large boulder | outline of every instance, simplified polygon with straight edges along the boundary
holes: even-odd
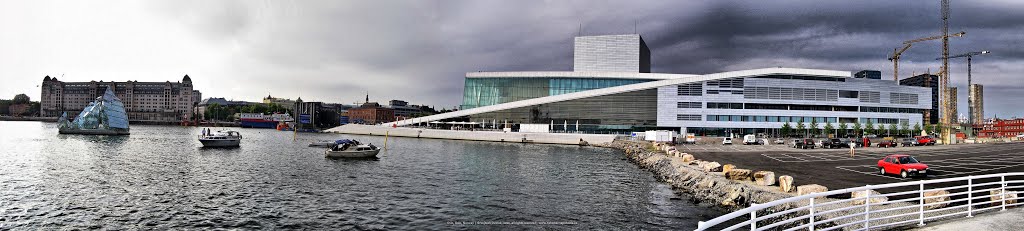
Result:
[[[1000,205],[1003,203],[1001,202],[1005,197],[1005,203],[1008,204],[1012,204],[1017,202],[1017,192],[1011,191],[1006,191],[1005,195],[999,195],[1002,194],[1002,189],[995,189],[990,191],[990,198],[992,202],[997,202],[991,205]]]
[[[753,174],[754,181],[755,181],[757,185],[768,186],[776,184],[776,180],[774,172],[768,171],[758,171]]]
[[[790,176],[786,175],[781,175],[783,176],[780,176],[778,181],[780,188],[781,191],[786,192],[792,192],[794,189],[794,178]]]
[[[722,166],[722,172],[729,172],[731,170],[736,168],[736,166],[732,164],[726,164]]]
[[[725,171],[725,175],[726,178],[731,180],[746,181],[750,181],[751,179],[751,172],[753,171],[746,169],[740,169],[734,168],[727,171],[726,172],[723,166],[723,171]]]
[[[726,195],[721,202],[721,205],[726,206],[742,206],[745,200],[744,191],[742,187],[733,187]]]
[[[863,191],[859,190],[857,191],[851,192],[851,196],[854,200],[850,201],[854,205],[863,205],[865,201],[864,199],[855,199],[858,198],[865,198],[869,192],[871,196],[869,200],[871,204],[876,204],[888,201],[887,197],[881,196],[879,192],[872,190]]]
[[[684,153],[681,155],[682,161],[683,161],[687,163],[692,163],[694,160],[694,156],[689,154]]]
[[[942,208],[950,204],[949,192],[945,190],[934,190],[932,191],[927,191],[923,193],[924,201],[926,209],[935,209]]]
[[[717,162],[707,162],[702,166],[705,172],[721,172],[722,170],[722,165]]]
[[[821,192],[827,192],[828,188],[824,186],[816,184],[810,184],[808,185],[803,185],[797,186],[797,194],[800,195],[804,195]]]

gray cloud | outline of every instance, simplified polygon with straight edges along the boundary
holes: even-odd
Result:
[[[269,92],[283,96],[298,95],[323,101],[348,102],[359,100],[366,91],[376,100],[403,99],[416,103],[451,107],[461,103],[461,89],[465,72],[490,71],[571,70],[572,36],[640,32],[652,50],[653,71],[672,73],[704,73],[776,66],[846,70],[876,69],[891,77],[891,63],[885,59],[904,40],[940,34],[940,22],[938,1],[773,1],[769,3],[740,1],[376,1],[368,2],[306,1],[234,2],[230,1],[164,2],[152,8],[161,15],[177,20],[212,42],[234,48],[235,66],[227,68],[252,84],[237,97],[255,98]],[[968,30],[968,37],[951,39],[952,54],[988,48],[996,53],[976,59],[974,73],[978,83],[990,85],[988,114],[1012,115],[1015,109],[1002,101],[1024,93],[1024,84],[1017,73],[1023,73],[1024,50],[1017,45],[1024,37],[1024,3],[1016,1],[958,1],[954,2],[950,32]],[[940,41],[917,44],[906,53],[901,64],[903,76],[939,69]],[[966,68],[962,60],[952,60],[953,85],[965,84]]]

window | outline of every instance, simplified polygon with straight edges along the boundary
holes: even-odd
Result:
[[[917,104],[918,102],[918,94],[900,93],[892,92],[894,93],[890,93],[890,103],[895,104]]]
[[[686,114],[678,114],[677,116],[677,120],[684,121],[699,121],[701,120],[701,116],[700,115]]]
[[[688,84],[678,85],[677,88],[677,92],[679,96],[701,96],[702,94],[703,89],[702,87],[702,83],[691,83],[693,84]]]
[[[708,102],[707,104],[707,108],[722,109],[741,109],[745,108],[743,103],[724,103]]]
[[[744,78],[732,78],[730,79],[718,80],[712,81],[708,81],[707,84],[709,86],[717,86],[720,88],[743,88],[744,86]]]
[[[701,102],[677,102],[677,108],[701,108],[702,104]]]
[[[840,90],[839,93],[839,97],[842,98],[858,98],[858,91],[850,91]]]

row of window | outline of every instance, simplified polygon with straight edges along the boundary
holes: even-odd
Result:
[[[804,122],[808,123],[813,122],[823,123],[827,122],[834,123],[838,121],[836,117],[810,117],[788,116],[757,116],[735,115],[706,115],[707,121],[741,122]]]
[[[682,121],[700,121],[701,119],[701,115],[691,114],[678,114],[677,116],[677,120]]]
[[[849,111],[854,112],[858,111],[863,112],[898,113],[921,113],[922,109],[906,108],[876,107],[842,106],[824,105],[810,105],[788,104],[770,104],[746,103],[706,102],[706,108],[713,109],[751,109],[774,110],[792,110],[815,111]],[[701,102],[677,102],[677,108],[701,108]]]
[[[893,104],[917,104],[918,102],[918,94],[900,93],[892,92],[894,93],[890,93],[890,103]]]
[[[741,95],[745,92],[742,90],[716,90],[708,89],[707,92],[707,94],[715,94],[726,93],[738,95]]]
[[[746,87],[745,90],[747,94],[743,94],[745,99],[766,99],[789,100],[825,101],[838,101],[839,94],[839,90],[821,89],[797,88],[765,87]]]
[[[863,91],[859,93],[860,97],[859,100],[860,102],[871,103],[880,103],[880,92],[870,91]]]
[[[720,88],[737,88],[741,89],[744,88],[744,78],[730,78],[732,79],[717,80],[711,81],[707,81],[707,85],[710,86],[716,86]]]
[[[689,84],[677,85],[677,94],[680,96],[701,96],[703,92],[703,84],[701,83],[693,83]]]
[[[737,115],[706,115],[706,121],[737,122],[780,122],[803,123],[809,123],[813,122],[818,123],[836,123],[840,121],[847,123],[854,123],[861,120],[864,124],[870,122],[876,124],[892,124],[909,123],[909,120],[905,119],[889,118],[858,118],[848,118],[826,117],[812,117],[790,116],[759,116]],[[694,115],[682,114],[677,115],[677,119],[682,121],[682,118],[688,118],[684,120],[699,120],[699,115],[697,119],[690,119]]]

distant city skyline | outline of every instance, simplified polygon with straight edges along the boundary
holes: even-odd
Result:
[[[766,4],[737,1],[608,1],[602,2],[580,1],[384,1],[362,2],[311,1],[128,1],[0,1],[0,51],[0,99],[23,93],[38,101],[42,78],[47,75],[66,81],[164,81],[189,75],[203,96],[258,102],[265,96],[337,103],[362,102],[368,92],[372,101],[385,103],[392,98],[445,109],[460,105],[465,72],[481,71],[572,71],[572,39],[576,35],[640,34],[651,48],[651,72],[693,74],[780,66],[852,71],[881,70],[883,79],[892,79],[892,63],[885,58],[905,40],[940,34],[939,1],[894,2],[873,0],[852,2],[789,1]],[[1024,1],[952,1],[951,31],[967,31],[965,38],[951,38],[951,55],[988,49],[994,53],[973,58],[973,82],[985,85],[985,117],[1024,116],[1016,103],[1024,98],[1024,48],[1017,46],[1024,38]],[[900,78],[940,69],[941,42],[917,43],[902,56]],[[959,88],[958,112],[967,113],[966,59],[952,59],[950,84]]]

